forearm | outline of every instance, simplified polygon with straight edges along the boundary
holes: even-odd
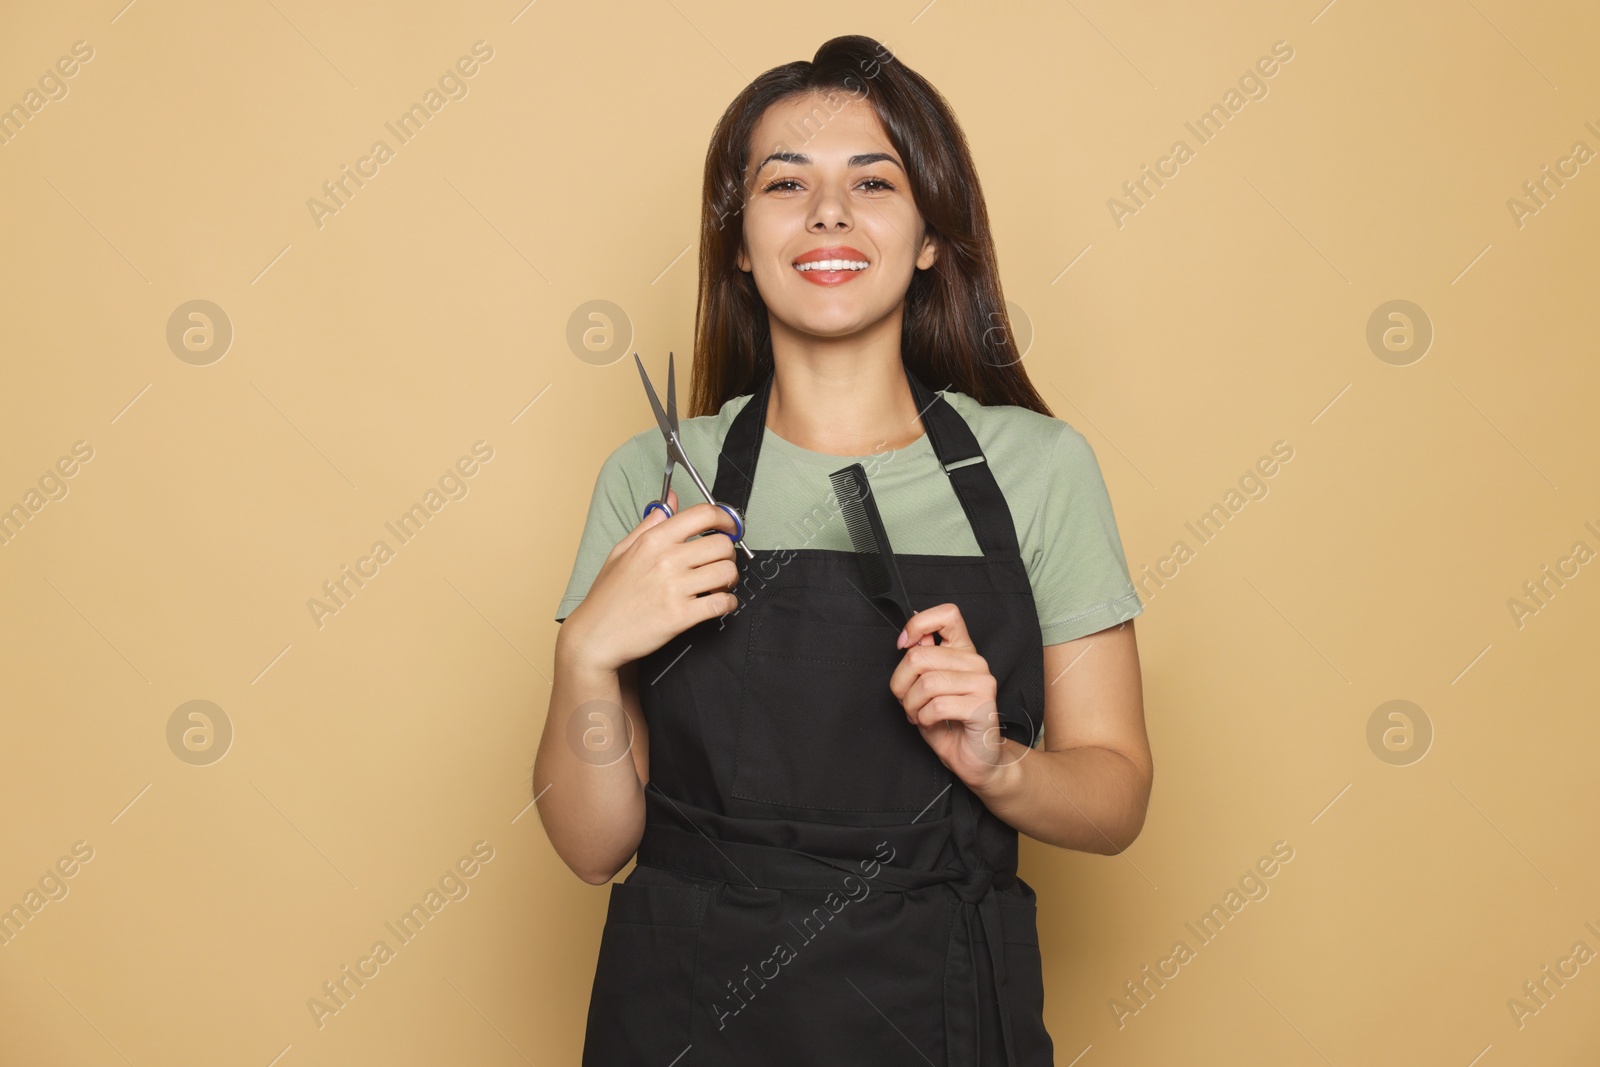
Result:
[[[1137,837],[1145,818],[1151,776],[1128,757],[1107,748],[1086,746],[1056,750],[1027,750],[998,771],[987,786],[974,790],[995,815],[1028,837],[1065,848],[1108,855],[1122,851]]]
[[[535,763],[533,785],[540,817],[554,849],[579,877],[595,885],[608,881],[633,855],[643,834],[645,807],[643,789],[630,746],[639,740],[626,720],[618,671],[592,668],[559,636],[554,659],[554,676],[546,724]]]

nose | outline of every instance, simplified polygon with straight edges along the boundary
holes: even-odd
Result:
[[[849,203],[844,189],[827,182],[820,184],[813,200],[807,227],[814,232],[827,232],[831,230],[846,231],[854,226]]]

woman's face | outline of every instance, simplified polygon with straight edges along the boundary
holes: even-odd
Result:
[[[900,310],[915,269],[931,267],[938,252],[914,203],[904,166],[870,104],[843,94],[828,98],[814,94],[770,106],[753,132],[743,223],[743,239],[736,263],[751,274],[778,330],[782,327],[814,337],[845,337],[864,330]],[[819,261],[846,260],[818,267],[806,265]]]

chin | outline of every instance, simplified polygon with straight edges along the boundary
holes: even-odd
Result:
[[[822,339],[829,339],[849,337],[865,330],[871,323],[862,320],[859,316],[852,315],[848,317],[816,316],[805,317],[799,320],[788,320],[787,325],[796,333]]]

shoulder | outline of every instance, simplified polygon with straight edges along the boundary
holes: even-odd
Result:
[[[969,395],[954,390],[942,394],[972,430],[998,478],[1004,479],[1007,473],[1033,480],[1043,476],[1044,470],[1061,468],[1079,469],[1086,458],[1093,463],[1093,451],[1085,437],[1071,424],[1053,416],[1015,405],[984,405]]]
[[[734,420],[752,398],[749,394],[740,394],[724,402],[716,413],[680,419],[679,436],[685,450],[696,469],[709,486],[714,482],[723,443]],[[660,461],[664,457],[662,437],[658,428],[652,427],[641,436],[645,456],[650,456],[659,491]],[[683,483],[690,486],[689,492],[698,498],[698,494],[686,476]],[[676,488],[681,499],[685,494],[684,488]]]
[[[1037,550],[1071,522],[1105,525],[1111,505],[1094,447],[1078,429],[1060,418],[1010,404],[986,406],[966,394],[950,392],[946,396],[977,437],[991,471],[1011,509],[1022,547]]]
[[[736,417],[752,399],[751,394],[739,394],[725,401],[716,413],[684,419],[680,418],[680,437],[688,448],[691,441],[714,442],[718,449]],[[653,427],[643,435],[647,441],[652,433],[658,441],[660,437],[659,429]]]

